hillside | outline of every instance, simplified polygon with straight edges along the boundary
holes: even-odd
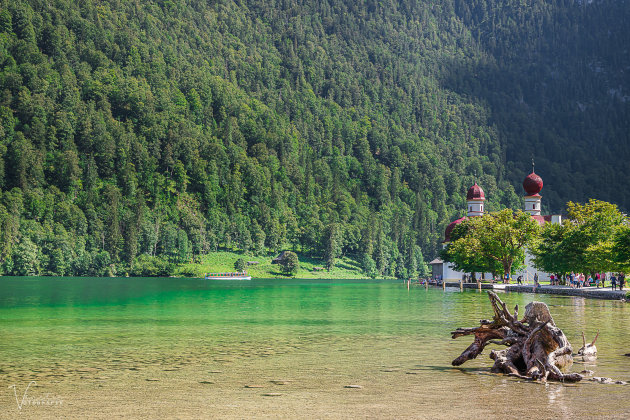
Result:
[[[623,1],[413,1],[216,1],[0,1],[0,260],[4,274],[98,275],[141,271],[148,258],[177,264],[219,249],[260,253],[289,249],[333,263],[338,256],[349,255],[387,275],[411,275],[440,248],[444,227],[465,208],[465,190],[476,178],[490,199],[487,210],[521,206],[521,182],[535,153],[538,171],[546,181],[543,201],[549,210],[560,211],[567,200],[605,199],[630,208],[624,165],[629,153],[628,36],[629,5]]]

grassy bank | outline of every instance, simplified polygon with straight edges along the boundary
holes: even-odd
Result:
[[[234,264],[237,259],[243,258],[247,261],[257,261],[259,264],[247,266],[247,271],[253,278],[286,278],[287,276],[282,273],[279,265],[270,264],[275,255],[261,255],[257,256],[245,255],[237,252],[219,251],[201,257],[201,263],[180,264],[175,271],[175,276],[188,277],[203,277],[204,273],[211,272],[229,272],[234,271]],[[348,257],[338,259],[333,269],[329,272],[325,270],[316,271],[314,267],[325,267],[324,260],[311,258],[298,254],[299,260],[299,270],[293,278],[332,279],[357,279],[368,278],[363,272],[358,261]]]

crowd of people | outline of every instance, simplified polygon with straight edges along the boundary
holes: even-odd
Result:
[[[572,272],[566,276],[566,284],[573,288],[581,288],[589,286],[595,286],[598,288],[606,288],[606,282],[609,281],[612,290],[623,290],[625,283],[625,273],[603,273],[605,272],[591,274],[577,273]],[[561,285],[561,277],[551,274],[550,277],[550,285]],[[538,272],[534,276],[534,284],[536,287],[540,286],[538,279]],[[523,276],[519,275],[517,278],[517,284],[522,285],[523,283]],[[507,282],[509,285],[509,277],[507,277]],[[507,283],[505,279],[503,283]]]
[[[625,273],[608,273],[603,272],[599,273],[585,275],[584,273],[576,273],[572,272],[566,276],[566,284],[573,288],[581,288],[589,286],[595,286],[598,288],[605,288],[608,280],[612,290],[623,290],[625,283]],[[502,282],[506,284],[510,284],[511,276],[507,275],[500,277],[495,275],[491,280],[492,284]],[[550,277],[550,285],[561,285],[561,277],[551,274]],[[533,277],[535,288],[540,286],[538,272]],[[473,277],[464,274],[461,279],[465,283],[471,280]],[[516,280],[518,285],[523,285],[523,276],[519,275]],[[436,276],[436,280],[439,284],[443,276]]]
[[[573,273],[573,272],[566,276],[568,286],[575,288],[581,288],[587,286],[593,286],[605,288],[607,279],[610,283],[612,290],[616,290],[618,286],[621,291],[625,285],[625,273],[611,273],[608,278],[607,273],[596,273],[593,275],[589,274],[586,276],[582,273]],[[551,284],[559,284],[559,278],[554,278],[553,274],[551,277]]]

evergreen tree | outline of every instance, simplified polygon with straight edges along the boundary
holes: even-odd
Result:
[[[247,264],[245,260],[246,259],[240,258],[235,261],[234,266],[235,271],[239,272],[243,272],[246,268]]]
[[[382,223],[379,220],[377,234],[376,236],[375,258],[377,269],[380,274],[384,274],[388,267],[387,266],[384,232],[383,231]]]
[[[332,223],[329,227],[326,236],[326,249],[325,253],[326,267],[328,271],[331,271],[334,266],[336,258],[341,254],[341,248],[340,233],[338,224]]]
[[[630,156],[627,138],[630,107],[626,107],[627,77],[630,9],[625,2],[561,2],[499,3],[495,0],[415,2],[404,0],[379,4],[332,0],[325,2],[181,2],[174,6],[149,2],[53,2],[0,0],[0,263],[11,273],[17,245],[28,239],[38,248],[39,273],[81,275],[129,271],[137,261],[139,273],[168,272],[171,263],[220,248],[259,252],[293,249],[317,258],[344,255],[360,260],[365,252],[375,261],[379,274],[414,273],[410,235],[428,259],[439,254],[445,226],[463,212],[466,189],[475,174],[488,193],[487,209],[520,208],[519,186],[529,166],[521,157],[536,154],[537,169],[549,182],[545,187],[546,212],[559,212],[568,198],[582,202],[592,195],[614,202],[625,212],[630,204],[629,178],[621,169]],[[599,241],[580,255],[601,260],[613,244]],[[63,225],[68,238],[62,251],[55,251],[56,224]],[[329,226],[338,224],[337,245],[330,248]],[[567,177],[566,164],[597,171],[574,171]]]
[[[19,276],[35,276],[40,274],[40,259],[38,246],[32,242],[29,238],[23,238],[17,246],[13,254],[12,263],[12,274]]]
[[[375,278],[378,274],[376,264],[373,259],[372,259],[368,253],[364,253],[361,258],[361,266],[364,273],[365,274],[371,278]]]

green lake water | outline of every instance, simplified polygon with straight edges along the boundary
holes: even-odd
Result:
[[[630,385],[531,383],[490,373],[489,347],[479,358],[454,369],[449,363],[471,343],[470,338],[450,339],[450,332],[459,327],[477,327],[479,319],[490,318],[493,311],[485,292],[411,288],[399,282],[279,280],[221,281],[163,278],[4,278],[0,278],[0,418],[109,418],[113,417],[242,418],[260,417],[279,418],[473,418],[481,416],[489,418],[535,417],[544,418],[630,418]],[[630,305],[622,302],[542,295],[508,293],[499,295],[511,307],[537,300],[548,303],[557,325],[564,330],[576,351],[581,345],[581,331],[591,340],[599,329],[598,359],[590,364],[576,360],[572,371],[593,370],[595,375],[630,381],[630,327]]]

